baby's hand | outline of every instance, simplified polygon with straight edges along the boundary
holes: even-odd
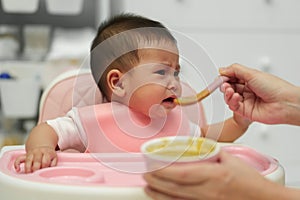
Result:
[[[23,162],[24,163],[25,173],[30,173],[42,168],[56,166],[57,162],[57,156],[56,152],[53,148],[49,147],[37,147],[31,150],[30,150],[24,155],[19,156],[15,161],[14,166],[17,172],[20,172],[20,166]]]

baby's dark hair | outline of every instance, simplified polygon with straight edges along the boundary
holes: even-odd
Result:
[[[91,71],[96,82],[103,95],[108,99],[111,99],[108,97],[107,74],[111,69],[117,69],[124,73],[130,70],[131,68],[139,63],[141,56],[138,50],[148,48],[156,48],[164,44],[176,46],[176,40],[163,24],[159,22],[138,15],[126,13],[128,14],[121,14],[113,17],[104,22],[99,26],[97,34],[92,43],[91,50]]]

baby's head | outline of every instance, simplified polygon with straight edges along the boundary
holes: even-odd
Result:
[[[173,99],[181,94],[181,90],[178,75],[180,69],[178,52],[176,40],[168,30],[161,23],[139,16],[131,14],[122,14],[106,21],[100,25],[98,32],[92,44],[91,51],[91,68],[93,76],[104,97],[109,101],[117,101],[127,105],[133,109],[146,115],[150,115],[155,110],[163,110],[167,112],[175,107]]]

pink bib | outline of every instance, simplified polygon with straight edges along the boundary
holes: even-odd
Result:
[[[135,112],[126,106],[115,102],[100,104],[86,107],[78,108],[78,113],[84,129],[87,135],[88,146],[86,151],[96,153],[109,153],[107,152],[115,153],[140,152],[140,147],[144,142],[154,138],[167,136],[184,135],[189,135],[190,130],[188,120],[182,111],[180,107],[177,107],[168,113],[166,117],[151,119],[151,120],[143,115]]]

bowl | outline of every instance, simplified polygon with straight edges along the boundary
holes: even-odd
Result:
[[[144,143],[141,147],[141,151],[145,159],[147,170],[153,171],[172,164],[184,164],[194,162],[217,162],[220,149],[219,144],[215,141],[211,139],[201,137],[181,136],[171,136],[169,137],[163,137],[150,140]]]

